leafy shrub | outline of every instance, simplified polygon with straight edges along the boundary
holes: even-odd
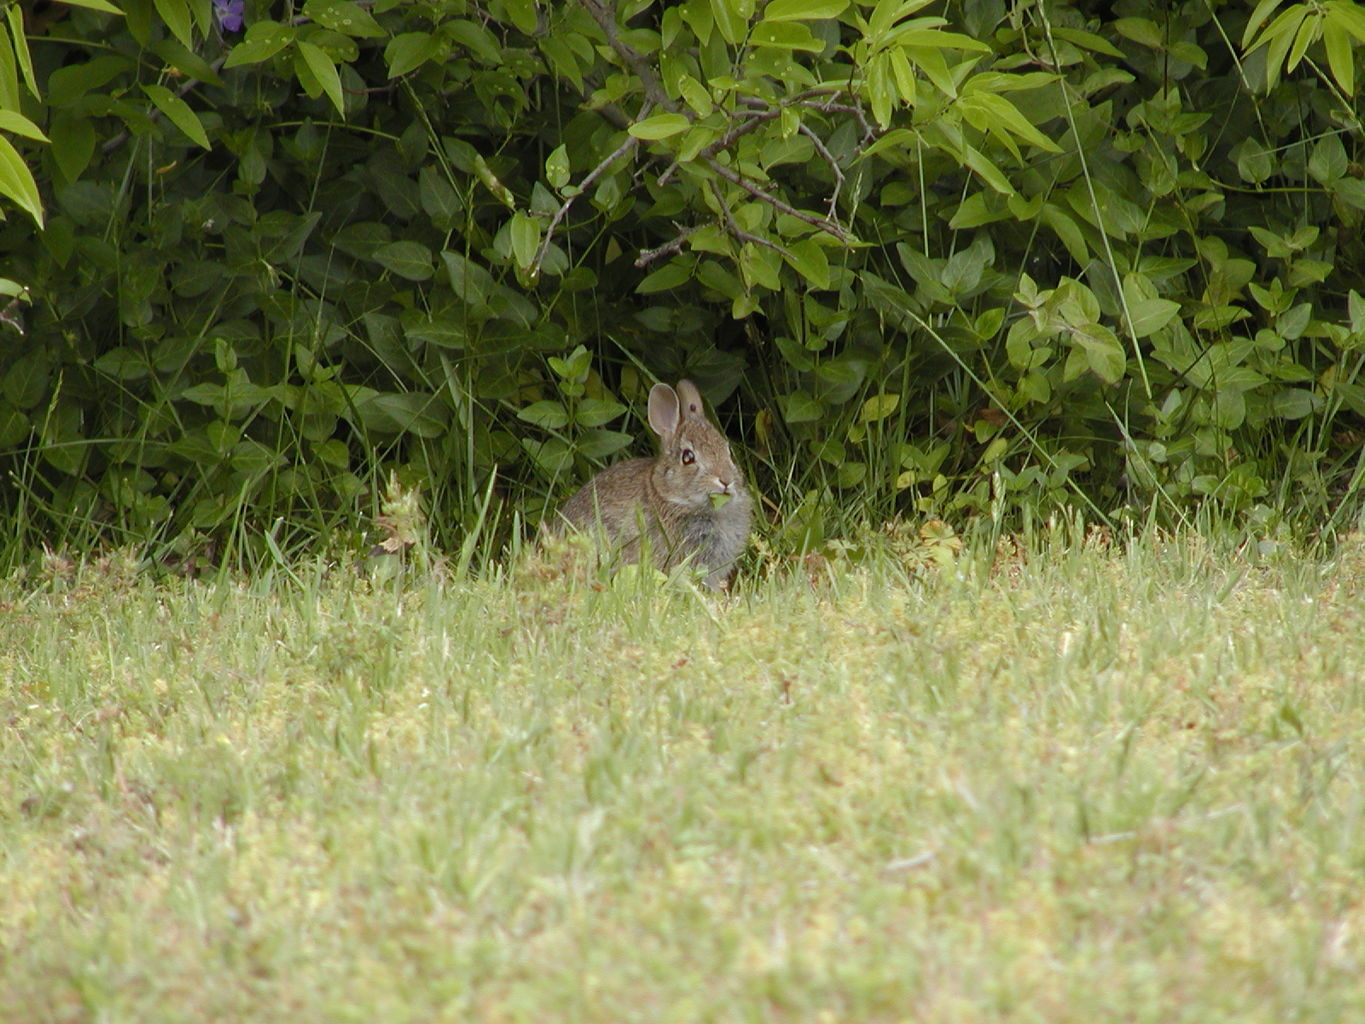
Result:
[[[815,542],[843,522],[914,510],[950,516],[1080,503],[1101,516],[1127,504],[1173,514],[1193,503],[1350,511],[1359,488],[1365,305],[1361,298],[1362,130],[1352,102],[1365,17],[1354,3],[1063,3],[992,0],[686,0],[680,4],[309,0],[299,8],[226,0],[85,0],[25,24],[12,8],[0,46],[1,190],[15,205],[0,234],[10,297],[0,369],[3,499],[24,541],[134,540],[184,552],[209,540],[256,545],[350,535],[392,469],[430,495],[438,540],[451,545],[481,519],[488,494],[531,519],[639,433],[629,413],[653,379],[696,378],[748,452],[786,544]]]

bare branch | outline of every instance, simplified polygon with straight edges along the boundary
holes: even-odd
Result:
[[[773,249],[783,256],[794,261],[795,257],[784,247],[768,239],[753,234],[739,227],[723,198],[719,193],[719,189],[712,182],[712,191],[726,223],[727,231],[741,243],[751,243],[764,246]]]
[[[846,231],[837,223],[826,218],[821,218],[797,209],[784,201],[763,191],[755,184],[714,158],[707,160],[707,165],[719,176],[737,186],[755,198],[770,205],[779,212],[784,213],[827,233],[846,243],[850,240]]]
[[[621,39],[619,26],[617,26],[615,5],[607,0],[578,0],[599,25],[613,51],[628,64],[643,86],[646,97],[656,105],[670,112],[679,112],[676,105],[663,89],[652,60]]]
[[[857,105],[826,103],[818,103],[811,101],[803,101],[799,105],[806,108],[828,113],[843,113],[853,116],[858,120],[862,130],[860,145],[864,145],[876,137],[876,132],[867,121],[865,112],[861,106]]]
[[[815,132],[808,125],[801,123],[799,131],[809,139],[818,153],[828,166],[834,178],[835,184],[833,192],[827,201],[830,212],[830,218],[837,223],[837,203],[845,181],[845,177],[833,155]]]
[[[544,238],[529,269],[529,273],[532,278],[537,277],[552,241],[555,231],[568,212],[574,201],[588,189],[606,170],[610,165],[633,150],[638,144],[640,140],[634,136],[628,136],[625,141],[588,173],[577,186],[577,191],[566,198],[553,216],[546,230]],[[642,119],[647,116],[652,104],[647,98],[637,118]]]
[[[679,228],[679,234],[673,239],[661,246],[651,250],[641,250],[634,264],[638,268],[643,268],[661,257],[678,253],[689,236],[701,230],[701,226]],[[679,226],[675,223],[675,227]]]
[[[780,116],[785,106],[777,108],[757,97],[741,97],[741,102],[756,109],[750,116],[751,120],[735,128],[724,137],[701,151],[702,158],[713,156],[739,137],[754,129],[760,122]],[[846,179],[835,158],[818,134],[803,120],[797,129],[809,139],[819,155],[829,168],[835,182],[834,192],[827,201],[831,212],[831,218],[837,224],[837,203]],[[864,130],[864,138],[860,141],[859,150],[873,136],[860,107],[833,103],[833,93],[829,102],[819,103],[812,99],[813,93],[804,93],[792,100],[793,105],[826,112],[846,113],[857,117]]]

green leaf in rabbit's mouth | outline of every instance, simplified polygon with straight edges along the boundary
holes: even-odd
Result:
[[[733,495],[722,492],[713,492],[708,495],[713,510],[718,510],[722,508],[732,499]]]

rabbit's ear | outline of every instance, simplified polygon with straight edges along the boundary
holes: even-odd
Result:
[[[682,406],[682,414],[684,419],[705,419],[702,399],[696,386],[690,380],[680,380],[677,389],[677,393]]]
[[[669,385],[660,383],[655,385],[651,390],[648,402],[648,417],[649,423],[654,432],[662,438],[669,437],[677,431],[681,417],[681,413],[678,394]]]

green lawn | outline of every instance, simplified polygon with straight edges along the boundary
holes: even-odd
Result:
[[[445,1021],[907,1021],[1172,1022],[1365,1021],[1365,541],[1348,542],[1331,560],[1250,556],[1190,537],[1115,545],[1039,541],[1026,553],[907,572],[887,558],[865,567],[811,562],[720,597],[631,575],[603,588],[544,563],[492,581],[370,585],[353,574],[230,585],[142,583],[115,567],[0,591],[0,1020],[26,1022]]]

